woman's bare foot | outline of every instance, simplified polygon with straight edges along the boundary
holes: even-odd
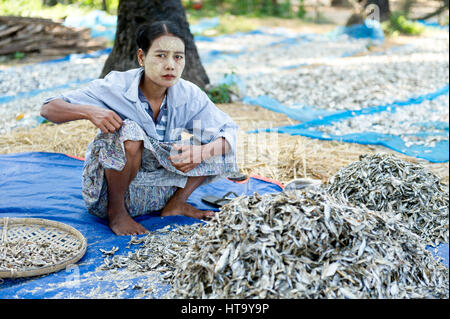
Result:
[[[191,205],[181,200],[179,200],[175,197],[172,197],[167,203],[161,213],[161,217],[162,216],[182,215],[198,219],[208,219],[215,215],[213,211],[204,211],[197,209]]]
[[[139,235],[143,234],[148,233],[148,230],[140,224],[134,221],[128,213],[125,208],[124,209],[117,211],[108,210],[109,226],[114,233],[119,236],[126,235]]]

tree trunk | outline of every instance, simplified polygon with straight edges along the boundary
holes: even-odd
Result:
[[[401,6],[401,10],[404,14],[406,18],[409,18],[409,15],[413,6],[415,5],[416,1],[417,0],[404,0]]]
[[[180,0],[120,0],[118,8],[118,21],[114,45],[112,51],[106,61],[100,76],[102,78],[112,70],[123,71],[139,67],[137,59],[136,31],[139,25],[162,20],[170,20],[177,24],[184,34],[186,41],[186,59],[185,68],[182,75],[183,79],[188,80],[203,88],[209,83],[209,79],[201,63],[194,41],[193,36],[190,32],[184,9]]]
[[[272,14],[276,16],[279,16],[280,14],[280,10],[278,2],[278,0],[272,0]]]
[[[389,0],[367,0],[365,3],[365,7],[367,7],[372,4],[376,5],[377,6],[379,11],[379,15],[380,21],[384,21],[388,19],[390,14],[390,11]]]
[[[363,23],[366,18],[379,19],[380,22],[389,19],[390,11],[389,0],[352,0],[351,2],[353,5],[356,12],[347,20],[346,27],[355,24],[359,24]],[[370,5],[374,5],[377,7],[374,8]]]
[[[54,6],[56,5],[58,1],[56,0],[43,0],[43,5],[46,6]]]
[[[351,7],[351,2],[350,4],[349,0],[332,0],[330,5],[333,7]]]
[[[444,12],[444,11],[449,9],[449,0],[443,0],[443,5],[435,11],[425,15],[419,18],[415,19],[416,20],[424,20],[428,19],[437,15],[439,15]]]
[[[106,12],[108,12],[108,7],[106,1],[107,0],[102,0],[102,10]]]

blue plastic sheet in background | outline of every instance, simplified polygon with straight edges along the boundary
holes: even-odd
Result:
[[[29,98],[37,95],[44,92],[48,92],[61,89],[70,88],[78,85],[85,84],[93,80],[95,80],[91,78],[87,78],[89,79],[78,80],[70,82],[66,84],[43,89],[37,89],[26,92],[22,92],[18,93],[15,95],[6,95],[0,96],[0,104],[5,103],[24,98]]]
[[[265,108],[274,112],[280,113],[300,122],[307,122],[333,114],[335,112],[332,112],[322,109],[306,106],[296,108],[292,108],[282,104],[276,100],[266,95],[262,95],[254,98],[247,96],[242,99],[242,102],[251,105],[257,105]],[[247,133],[255,133],[261,130],[256,130],[254,131],[250,131]]]
[[[370,19],[366,19],[363,24],[357,24],[349,26],[343,27],[342,26],[338,27],[327,35],[331,38],[335,38],[345,34],[352,38],[359,39],[364,39],[366,38],[377,44],[381,44],[384,40],[384,33],[382,29],[381,24],[376,20]]]
[[[431,101],[441,96],[449,93],[449,86],[447,83],[445,86],[433,92],[421,95],[415,96],[403,101],[397,101],[390,103],[374,106],[363,108],[359,110],[349,110],[336,112],[322,118],[318,118],[301,124],[296,127],[301,128],[305,128],[322,125],[326,125],[343,120],[348,118],[355,117],[362,115],[368,115],[382,112],[386,111],[395,112],[397,108],[422,103],[427,100]],[[288,108],[285,105],[284,108]]]
[[[212,18],[204,18],[199,20],[198,23],[190,26],[190,31],[192,34],[201,33],[209,29],[212,29],[218,26],[220,22],[218,17],[214,17]]]
[[[81,195],[81,176],[83,161],[56,153],[34,152],[0,155],[0,217],[22,217],[43,218],[62,222],[76,228],[87,238],[88,246],[86,254],[76,265],[52,274],[37,277],[13,279],[6,279],[0,285],[0,299],[27,298],[39,299],[48,298],[86,298],[90,295],[96,297],[111,294],[118,291],[118,285],[125,281],[130,287],[120,291],[119,298],[139,298],[140,291],[132,288],[142,280],[148,280],[144,275],[126,279],[99,280],[106,272],[96,270],[104,262],[99,248],[107,250],[118,246],[117,255],[126,254],[139,246],[127,247],[130,236],[115,236],[110,230],[105,220],[98,218],[87,213]],[[201,201],[201,197],[206,194],[219,195],[231,190],[240,195],[245,193],[249,195],[256,191],[260,194],[278,192],[283,189],[276,183],[255,177],[250,179],[247,183],[239,183],[223,180],[199,187],[189,198],[189,202],[200,209],[212,209]],[[136,219],[151,231],[165,227],[198,223],[197,219],[181,216],[161,217],[156,213]],[[435,249],[429,246],[428,249],[448,267],[448,245],[442,244]],[[170,289],[168,285],[155,282],[152,298],[161,298]],[[76,282],[78,275],[81,280]]]
[[[229,73],[231,74],[225,74],[224,77],[217,82],[217,85],[225,84],[231,86],[235,86],[237,89],[237,93],[241,96],[245,94],[246,86],[244,82],[238,75],[234,73]]]
[[[225,37],[238,37],[246,35],[252,35],[263,34],[280,37],[280,40],[274,41],[265,46],[266,48],[278,45],[284,45],[288,46],[298,44],[301,42],[309,42],[319,35],[306,33],[296,34],[287,34],[282,31],[274,33],[257,29],[245,32],[240,32],[212,37],[206,37],[198,35],[194,37],[195,41],[215,41]],[[79,27],[97,28],[108,27],[115,27],[114,17],[106,15],[103,11],[95,11],[90,13],[87,17],[71,17],[66,19],[66,24],[70,26]],[[219,59],[233,59],[247,53],[245,48],[240,51],[232,53],[218,50],[212,50],[205,52],[200,52],[200,56],[202,63],[206,64],[211,63]],[[69,54],[62,58],[54,59],[37,63],[38,64],[45,64],[56,63],[88,58],[96,58],[108,54],[112,51],[111,47],[91,53],[83,54]],[[72,84],[68,83],[67,86],[60,86],[52,88],[47,88],[25,92],[19,94],[14,96],[0,96],[0,104],[8,102],[17,99],[34,96],[40,93],[57,89],[67,88]],[[200,20],[198,24],[190,26],[192,29],[200,32],[218,25],[219,19],[217,18],[205,19]],[[343,53],[342,57],[350,56],[362,52],[360,50]],[[297,68],[306,64],[292,65],[279,68],[281,69],[288,69]],[[33,65],[28,65],[19,68],[26,70],[33,67]],[[79,83],[85,83],[92,79],[81,79]],[[243,82],[241,80],[239,84],[240,91],[244,91],[242,86]],[[13,67],[7,70],[13,70],[17,68]]]
[[[435,28],[443,30],[445,30],[449,31],[449,26],[447,25],[442,25],[437,22],[433,22],[422,20],[415,21],[427,27]]]
[[[109,228],[106,221],[87,213],[81,193],[81,177],[83,161],[56,153],[33,152],[13,154],[0,155],[0,217],[43,218],[61,222],[76,228],[86,237],[88,245],[85,256],[79,261],[75,267],[40,277],[6,279],[0,285],[0,299],[25,298],[85,298],[93,292],[113,293],[118,291],[117,281],[98,280],[105,273],[96,269],[104,262],[99,248],[109,250],[114,247],[120,248],[115,255],[126,254],[138,247],[134,245],[126,249],[131,236],[115,236]],[[251,177],[247,183],[237,183],[224,179],[198,188],[187,201],[200,209],[214,209],[200,200],[205,195],[222,195],[231,190],[240,195],[245,193],[252,194],[255,190],[260,194],[282,191],[281,187],[275,183]],[[160,217],[158,211],[150,215],[139,217],[135,219],[151,231],[170,225],[172,226],[198,223],[199,220],[182,216]],[[142,279],[146,279],[144,275],[128,279],[129,288],[120,292],[120,298],[139,298],[140,291],[132,287]],[[170,287],[166,285],[155,282],[152,298],[161,298]],[[82,278],[80,282],[75,281],[78,275]]]
[[[293,135],[299,135],[311,138],[326,140],[333,140],[342,142],[355,143],[365,145],[377,145],[384,146],[400,153],[413,157],[425,159],[433,163],[441,163],[448,162],[449,148],[449,144],[448,140],[444,140],[438,141],[434,147],[425,147],[422,145],[414,145],[407,147],[402,139],[398,136],[373,132],[369,132],[341,135],[326,134],[320,131],[293,127],[278,127],[280,128],[266,129],[265,132],[275,132]]]
[[[117,24],[117,16],[108,15],[106,12],[99,10],[94,10],[83,16],[68,16],[64,21],[63,25],[71,27],[80,27],[89,28],[91,31],[91,38],[101,37],[105,37],[109,40],[114,40]]]
[[[428,161],[437,163],[448,162],[449,156],[448,126],[437,123],[431,123],[423,125],[423,123],[415,123],[424,126],[424,129],[431,128],[441,128],[442,132],[438,133],[425,131],[416,135],[420,137],[439,135],[447,136],[447,140],[442,140],[436,143],[435,147],[426,147],[422,145],[415,145],[407,147],[400,136],[368,132],[343,135],[330,135],[314,129],[314,127],[325,125],[330,125],[335,122],[362,115],[368,115],[388,111],[393,113],[400,107],[406,107],[410,105],[419,104],[427,100],[433,100],[441,96],[449,94],[449,85],[447,84],[442,88],[430,93],[413,97],[407,100],[355,110],[342,111],[329,114],[324,113],[320,114],[317,109],[313,108],[294,109],[286,106],[273,99],[263,96],[256,99],[245,98],[243,102],[259,105],[276,112],[282,113],[296,120],[303,122],[301,124],[247,131],[247,133],[270,132],[275,132],[293,135],[298,135],[325,140],[336,140],[344,142],[363,144],[381,145],[407,155],[428,160]]]

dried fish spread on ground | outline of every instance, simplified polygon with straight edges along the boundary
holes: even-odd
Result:
[[[134,252],[130,252],[126,255],[114,255],[118,248],[108,251],[102,250],[104,257],[104,261],[100,269],[103,270],[108,270],[121,268],[125,268],[129,271],[143,272],[154,271],[162,272],[162,279],[170,280],[176,267],[178,267],[179,259],[183,256],[190,239],[198,230],[201,224],[197,223],[192,225],[185,225],[176,227],[172,230],[167,226],[150,233],[149,235],[138,238],[134,236],[130,239],[129,246],[141,244]]]
[[[384,154],[377,154],[373,155],[361,155],[360,160],[340,169],[330,180],[326,187],[328,192],[337,198],[341,198],[356,206],[365,206],[370,209],[384,212],[389,211],[399,215],[404,222],[408,225],[409,229],[418,235],[428,244],[436,244],[440,242],[448,243],[449,231],[449,196],[448,185],[443,185],[437,176],[423,167],[400,159],[392,155]]]
[[[167,296],[174,298],[444,298],[448,298],[449,278],[447,269],[435,260],[417,235],[406,229],[396,216],[361,208],[343,205],[320,189],[240,197],[229,203],[192,237],[191,242],[175,271],[171,291]]]
[[[431,101],[426,100],[419,104],[399,108],[394,111],[390,110],[372,114],[365,114],[332,123],[331,125],[325,125],[317,127],[310,127],[309,130],[319,130],[327,134],[339,135],[356,134],[360,134],[366,132],[370,132],[400,136],[405,143],[406,148],[415,145],[424,145],[428,147],[435,147],[437,142],[449,139],[448,126],[444,124],[449,121],[449,97],[447,93]],[[423,136],[423,131],[428,134]]]

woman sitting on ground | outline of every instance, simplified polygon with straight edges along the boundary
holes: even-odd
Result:
[[[41,115],[56,124],[81,119],[89,119],[100,131],[87,148],[82,180],[82,194],[89,213],[108,219],[109,226],[116,235],[132,235],[143,234],[148,231],[133,219],[137,216],[161,210],[161,216],[182,215],[202,219],[210,218],[214,213],[210,211],[200,211],[185,201],[198,186],[238,171],[235,154],[237,126],[228,115],[218,109],[201,89],[194,84],[180,78],[185,65],[185,41],[177,26],[170,21],[161,21],[152,24],[140,26],[137,31],[138,61],[141,67],[124,72],[111,71],[105,78],[92,81],[87,87],[47,99],[42,107]],[[192,138],[188,141],[180,139],[183,131],[191,132]]]

